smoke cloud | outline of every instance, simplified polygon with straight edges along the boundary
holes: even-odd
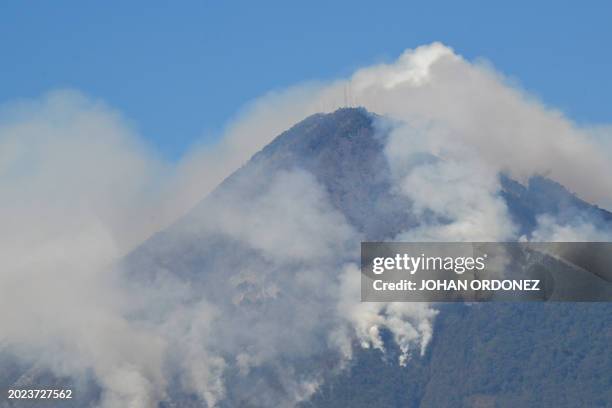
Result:
[[[278,134],[311,113],[332,111],[346,104],[359,105],[386,117],[378,123],[390,133],[385,151],[393,174],[394,189],[414,203],[407,211],[424,220],[418,227],[388,238],[407,240],[506,240],[519,238],[500,194],[499,173],[504,172],[523,182],[533,175],[547,175],[590,202],[612,206],[612,180],[601,175],[612,174],[609,126],[584,129],[513,85],[488,65],[466,61],[446,46],[436,43],[405,52],[396,62],[363,68],[346,80],[302,85],[264,96],[246,107],[227,127],[217,146],[197,147],[176,164],[167,163],[152,152],[120,113],[75,91],[53,92],[36,100],[11,103],[0,108],[0,247],[2,266],[0,273],[0,354],[13,356],[30,367],[19,382],[47,373],[80,381],[91,377],[100,390],[91,394],[104,407],[151,407],[163,400],[179,400],[182,392],[209,406],[240,403],[288,406],[309,398],[330,375],[347,367],[355,346],[385,350],[380,330],[388,330],[401,351],[400,364],[408,364],[413,350],[423,354],[432,335],[436,310],[429,304],[359,303],[358,244],[363,236],[334,207],[314,176],[302,171],[269,172],[246,177],[200,205],[202,199]],[[149,237],[171,226],[153,247],[160,253],[179,254],[211,248],[219,237],[246,256],[229,270],[211,267],[197,277],[150,263],[128,280],[121,260]],[[531,240],[609,239],[609,235],[588,218],[573,226],[542,216]],[[332,362],[332,370],[323,370],[321,361]],[[275,379],[274,386],[260,378]],[[233,257],[229,250],[218,257]]]

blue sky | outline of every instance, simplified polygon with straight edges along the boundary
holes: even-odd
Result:
[[[176,159],[197,140],[213,141],[225,124],[250,100],[266,92],[303,81],[346,76],[360,66],[395,59],[404,49],[441,40],[469,59],[484,57],[546,103],[560,109],[579,123],[609,123],[612,116],[612,79],[612,2],[566,3],[556,1],[470,2],[347,1],[267,2],[262,1],[102,2],[63,1],[31,2],[7,0],[0,7],[0,103],[38,96],[50,90],[69,87],[105,101],[122,112],[146,139],[168,159]]]

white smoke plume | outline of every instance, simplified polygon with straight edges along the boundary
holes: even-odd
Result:
[[[594,222],[588,219],[578,219],[574,220],[570,223],[560,223],[552,217],[548,215],[540,215],[537,220],[537,227],[528,239],[534,242],[612,242],[612,231],[608,229],[602,229]],[[521,237],[526,240],[528,237]]]
[[[231,274],[213,273],[209,284],[251,289],[218,303],[171,270],[159,271],[156,279],[137,290],[125,286],[115,263],[150,236],[183,216],[229,175],[282,131],[312,113],[332,111],[345,104],[360,105],[395,121],[386,150],[398,191],[413,199],[415,214],[430,212],[450,222],[432,222],[397,236],[409,240],[503,240],[515,238],[516,231],[499,196],[498,172],[503,171],[522,181],[533,175],[545,174],[585,199],[609,207],[612,203],[610,134],[605,126],[585,130],[514,86],[488,65],[466,61],[446,46],[436,43],[405,52],[396,62],[363,68],[350,78],[327,83],[301,85],[257,99],[229,124],[217,146],[195,148],[177,165],[166,163],[151,151],[121,115],[105,105],[72,91],[54,92],[37,100],[12,103],[0,109],[0,322],[0,352],[17,356],[34,369],[23,378],[42,370],[73,378],[92,376],[101,389],[101,407],[150,407],[171,396],[178,386],[211,407],[229,398],[226,380],[230,376],[240,390],[259,390],[251,396],[254,403],[292,405],[313,395],[325,377],[312,367],[302,373],[300,361],[317,358],[320,351],[336,353],[338,370],[345,366],[355,344],[385,350],[379,331],[389,330],[402,352],[400,364],[405,364],[413,348],[423,353],[431,337],[436,311],[427,305],[359,303],[357,267],[350,262],[333,264],[340,254],[353,254],[361,237],[328,202],[322,189],[310,175],[300,172],[277,175],[248,209],[239,201],[213,203],[215,213],[192,226],[203,234],[219,233],[264,254],[265,264]],[[541,219],[532,239],[565,239],[569,234],[601,238],[601,233],[588,220],[577,226],[564,226],[551,219]],[[267,366],[283,380],[284,396],[266,386],[245,381]],[[235,311],[240,304],[264,300],[274,306],[268,315]],[[426,153],[437,160],[412,163],[413,154]],[[318,295],[309,304],[307,294]]]

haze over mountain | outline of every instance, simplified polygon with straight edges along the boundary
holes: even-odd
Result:
[[[440,43],[406,51],[396,62],[359,69],[351,78],[321,85],[298,87],[262,98],[234,123],[219,146],[193,153],[173,169],[157,162],[141,150],[129,127],[104,106],[72,93],[53,94],[0,116],[3,229],[1,235],[4,269],[0,277],[0,385],[20,388],[43,384],[75,388],[75,398],[66,406],[292,406],[303,403],[318,406],[423,406],[610,405],[609,304],[561,304],[445,306],[409,303],[360,303],[359,243],[364,240],[433,241],[610,240],[610,213],[589,203],[607,207],[612,198],[609,153],[590,133],[507,83],[487,65],[468,62]],[[335,110],[348,87],[352,100],[367,107]]]
[[[136,282],[143,282],[143,276],[177,275],[191,284],[195,291],[220,311],[220,321],[211,325],[207,346],[224,360],[225,392],[219,391],[220,406],[265,406],[290,404],[308,397],[323,385],[308,406],[510,406],[543,404],[604,406],[612,401],[609,385],[612,362],[608,345],[612,323],[608,304],[580,305],[547,304],[519,305],[493,304],[445,307],[403,304],[394,312],[391,305],[359,305],[358,292],[346,293],[349,280],[358,279],[358,271],[345,265],[358,262],[359,240],[390,240],[414,230],[453,224],[432,209],[415,211],[413,200],[399,189],[385,151],[390,131],[384,119],[359,108],[346,108],[330,114],[314,114],[279,136],[225,181],[181,221],[151,239],[129,257],[129,270],[140,275]],[[554,181],[535,175],[526,186],[499,174],[498,191],[491,193],[505,204],[516,235],[531,237],[546,219],[567,227],[580,220],[609,231],[612,214],[582,201]],[[423,152],[414,152],[409,159],[413,168],[435,165],[439,159]]]
[[[166,386],[163,390],[143,389],[143,406],[159,401],[162,406],[200,406],[202,402],[223,407],[290,406],[300,403],[310,406],[461,406],[573,405],[608,406],[612,401],[610,388],[612,359],[609,347],[612,324],[609,304],[492,304],[453,306],[401,303],[391,304],[359,303],[359,241],[416,238],[430,239],[457,222],[446,209],[421,207],[428,197],[416,198],[402,190],[401,177],[425,169],[431,174],[437,173],[445,161],[428,152],[412,151],[405,158],[399,180],[388,150],[394,124],[361,108],[344,108],[330,114],[316,114],[298,123],[260,151],[184,217],[140,246],[122,262],[128,288],[136,295],[129,320],[155,333],[169,353],[159,370],[152,365],[124,378],[127,394],[138,390],[139,378]],[[536,175],[524,185],[503,174],[493,175],[497,189],[459,191],[456,204],[475,199],[463,194],[482,194],[478,201],[491,203],[479,210],[487,217],[491,205],[502,219],[493,219],[506,236],[537,237],[555,226],[557,232],[593,224],[602,234],[610,231],[612,214],[583,201],[552,180]],[[2,387],[62,381],[44,369],[28,368],[5,357]],[[96,379],[86,376],[76,383],[84,391],[77,394],[74,407],[99,401],[110,406],[121,406],[128,394],[110,395],[98,387]],[[152,358],[153,349],[137,351]]]

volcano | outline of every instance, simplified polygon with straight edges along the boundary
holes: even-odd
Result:
[[[417,210],[411,198],[401,192],[386,150],[393,123],[362,108],[342,108],[332,113],[311,115],[274,139],[183,217],[142,244],[120,263],[127,286],[143,306],[127,317],[140,326],[153,327],[164,335],[169,356],[164,365],[169,377],[159,407],[260,407],[283,406],[322,407],[433,407],[612,406],[612,310],[609,303],[498,303],[437,305],[421,304],[378,305],[359,302],[359,242],[392,240],[429,223],[445,224],[453,221],[430,210]],[[515,238],[532,235],[544,215],[562,226],[581,218],[605,230],[612,230],[612,214],[577,197],[552,179],[536,175],[522,182],[502,173],[496,175],[498,189],[493,195],[515,227]],[[12,375],[24,369],[0,359],[6,369],[0,376],[4,388],[56,382],[48,373],[33,374],[31,379]],[[64,406],[89,406],[100,398],[100,387],[81,380],[81,391]],[[418,166],[442,160],[431,154],[417,152],[410,157],[411,165]]]
[[[270,353],[247,375],[225,374],[232,386],[221,406],[262,406],[292,404],[285,396],[298,393],[295,384],[283,380],[286,370],[321,380],[316,393],[294,400],[307,407],[370,406],[389,407],[492,406],[602,406],[612,403],[610,336],[612,332],[612,316],[609,304],[490,304],[441,306],[435,321],[432,340],[423,354],[413,353],[407,366],[399,366],[393,357],[400,353],[391,332],[381,328],[385,351],[353,345],[354,357],[341,369],[320,333],[333,332],[336,319],[323,317],[330,302],[325,293],[325,280],[338,273],[343,262],[358,261],[357,242],[342,244],[347,235],[357,240],[391,240],[402,232],[420,226],[424,214],[414,215],[411,200],[397,191],[385,149],[389,132],[384,119],[361,108],[344,108],[333,113],[312,115],[277,137],[176,224],[153,237],[128,258],[129,270],[145,279],[153,279],[150,271],[181,276],[214,304],[225,304],[226,318],[249,330],[226,329],[232,346],[219,348],[227,360],[237,350],[257,349],[262,338],[281,328],[272,344],[283,344],[278,352]],[[610,227],[612,214],[578,198],[553,180],[536,175],[523,184],[499,173],[499,194],[520,234],[528,236],[536,229],[538,217],[546,215],[566,224],[580,216]],[[328,252],[341,255],[325,262],[324,274],[313,273],[312,298],[292,289],[291,281],[303,265],[318,257],[325,258]],[[303,240],[321,240],[314,253],[302,249]],[[283,223],[310,231],[306,238],[292,235],[293,228],[283,228]],[[326,215],[312,220],[304,215],[314,205]],[[423,153],[413,158],[418,163],[437,159]],[[230,226],[219,227],[219,219],[225,219]],[[336,231],[330,232],[330,224],[336,224]],[[279,368],[279,361],[291,362]]]

